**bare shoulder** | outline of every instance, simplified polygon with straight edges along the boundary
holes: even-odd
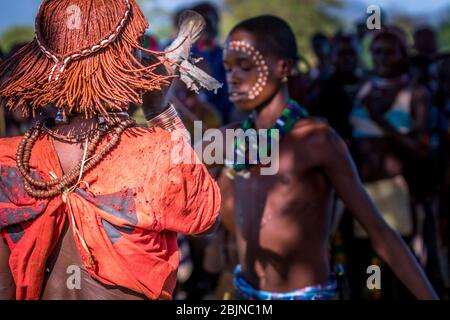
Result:
[[[318,146],[319,144],[328,143],[337,138],[339,138],[336,132],[330,127],[326,121],[319,118],[313,117],[308,117],[310,118],[300,120],[295,126],[291,132],[292,136],[297,142],[302,143],[313,146]]]
[[[292,139],[298,148],[296,148],[301,156],[309,161],[311,165],[321,165],[329,161],[339,154],[346,154],[346,149],[345,142],[340,137],[333,128],[329,126],[327,122],[318,118],[311,118],[300,120],[296,125],[292,131]]]

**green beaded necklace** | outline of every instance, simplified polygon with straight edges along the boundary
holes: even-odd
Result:
[[[299,120],[308,116],[308,112],[303,108],[297,104],[294,100],[290,99],[288,104],[273,126],[267,130],[267,142],[265,146],[268,150],[260,150],[260,143],[256,144],[250,144],[251,151],[256,152],[259,162],[259,154],[270,154],[272,146],[271,142],[274,140],[278,143],[280,139],[287,135]],[[227,174],[232,180],[236,175],[240,175],[246,178],[250,178],[250,168],[253,164],[249,164],[245,156],[248,143],[245,140],[245,136],[241,137],[237,136],[234,142],[234,154],[233,160],[226,159],[225,164],[228,167]],[[254,115],[252,114],[242,124],[241,129],[245,132],[250,129],[253,129],[255,125]],[[242,163],[236,160],[240,158],[245,160]],[[279,133],[278,136],[275,132]]]

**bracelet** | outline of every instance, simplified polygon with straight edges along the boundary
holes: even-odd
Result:
[[[157,111],[144,113],[144,116],[147,121],[150,121],[156,117],[160,115],[164,112],[168,110],[171,106],[170,103],[169,105],[165,107],[162,111]],[[152,109],[156,109],[158,108],[154,108]]]
[[[151,119],[147,121],[148,128],[159,127],[170,132],[177,131],[181,133],[190,140],[190,135],[180,118],[174,106],[170,105],[167,109],[158,115]]]

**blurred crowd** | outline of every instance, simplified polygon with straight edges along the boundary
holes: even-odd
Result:
[[[308,62],[302,57],[304,68],[295,68],[289,78],[290,95],[312,115],[324,119],[345,139],[354,158],[361,177],[371,197],[386,205],[385,218],[410,246],[440,296],[448,298],[450,283],[450,93],[450,53],[439,51],[435,32],[432,27],[424,26],[418,27],[410,38],[401,28],[385,25],[381,31],[358,28],[355,33],[340,31],[332,36],[316,33],[311,40],[315,63]],[[199,66],[225,85],[218,93],[202,92],[199,96],[188,90],[179,80],[175,80],[168,94],[189,131],[193,132],[193,121],[203,121],[203,129],[216,128],[242,119],[245,115],[236,110],[228,99],[224,67],[222,63],[222,44],[219,38],[220,12],[209,3],[201,3],[189,9],[199,12],[205,19],[207,28],[193,50],[193,57],[203,58]],[[180,236],[179,241],[182,255],[176,299],[225,299],[232,290],[232,271],[237,262],[233,232],[232,214],[223,214],[224,218],[220,232],[205,238],[193,238]],[[334,206],[333,236],[330,240],[330,253],[334,264],[340,264],[345,268],[352,299],[396,299],[409,297],[405,289],[386,267],[383,279],[383,290],[368,290],[366,286],[367,266],[381,263],[370,247],[368,237],[352,219],[337,197]],[[13,113],[0,107],[0,137],[20,136],[32,125],[31,120],[23,117],[19,111]],[[412,135],[417,134],[423,143],[418,145],[400,139],[395,132],[380,132],[372,124],[372,119],[381,116],[391,116],[398,132]],[[225,177],[220,182],[223,199],[223,213],[233,213],[233,202]],[[162,40],[148,35],[145,40],[145,47],[154,50],[162,50],[171,39]],[[363,43],[370,43],[369,50],[372,63],[369,67],[362,62]],[[130,110],[138,121],[145,122],[141,109],[133,106]],[[0,55],[3,60],[21,48],[18,43],[9,53]],[[187,8],[183,8],[172,18],[175,26],[180,13]],[[417,133],[413,128],[423,128]],[[44,112],[37,117],[48,116]]]

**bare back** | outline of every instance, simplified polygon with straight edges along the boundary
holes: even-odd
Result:
[[[123,300],[146,299],[145,296],[135,293],[128,289],[111,286],[107,286],[93,279],[86,270],[76,248],[74,236],[67,218],[60,240],[54,251],[47,261],[47,265],[41,299],[46,300]],[[77,286],[74,277],[79,277],[79,286]]]
[[[74,236],[67,218],[65,226],[58,244],[47,262],[46,275],[41,298],[45,300],[50,299],[58,299],[107,300],[145,299],[146,298],[125,288],[121,288],[104,285],[90,277],[90,276],[84,267],[75,244]],[[66,174],[82,160],[84,152],[84,143],[74,144],[53,140],[54,147],[64,174]],[[71,266],[76,266],[80,273],[80,288],[69,288],[66,283],[71,274],[67,272]]]
[[[104,285],[90,277],[83,264],[76,247],[74,237],[68,219],[66,218],[65,226],[57,245],[47,262],[47,264],[41,298],[45,300],[52,299],[60,300],[64,299],[101,300],[111,300],[144,299],[146,298],[125,288],[121,288]],[[0,278],[0,300],[5,299],[14,299],[15,293],[15,289],[13,277],[9,269],[9,249],[2,239],[0,239]],[[83,151],[81,144],[71,144],[53,141],[53,145],[57,154],[64,173],[68,172],[82,159]],[[80,286],[71,288],[66,284],[72,275],[76,276],[80,275]]]

